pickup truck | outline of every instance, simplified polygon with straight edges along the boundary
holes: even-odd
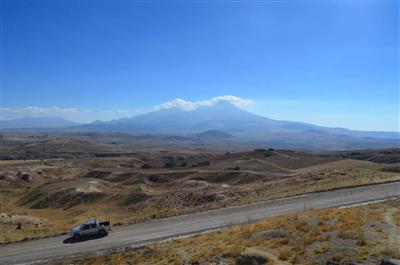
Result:
[[[111,229],[111,221],[99,222],[96,220],[91,220],[87,222],[76,227],[72,228],[71,233],[72,238],[76,239],[80,239],[81,237],[97,235],[104,236],[108,234],[108,231],[112,230]]]

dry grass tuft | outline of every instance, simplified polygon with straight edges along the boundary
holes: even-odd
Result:
[[[284,246],[280,248],[278,252],[279,254],[279,259],[286,261],[291,257],[291,251],[289,247],[288,246]]]

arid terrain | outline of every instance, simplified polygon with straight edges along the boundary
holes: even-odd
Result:
[[[385,258],[400,258],[400,199],[375,204],[346,208],[339,208],[319,210],[313,210],[270,218],[248,224],[235,226],[216,232],[149,245],[141,248],[112,251],[96,256],[72,260],[68,259],[57,264],[134,264],[247,264],[259,265],[264,264],[284,265],[293,264],[327,264],[328,260],[332,264],[379,264]]]
[[[3,135],[0,166],[1,210],[0,223],[1,229],[0,242],[3,243],[59,234],[68,232],[71,227],[89,219],[111,220],[114,225],[139,222],[146,220],[275,198],[285,197],[309,192],[375,183],[400,180],[400,149],[394,149],[313,153],[289,150],[278,150],[266,147],[253,150],[236,150],[227,147],[225,151],[216,151],[212,148],[189,146],[185,148],[178,148],[174,145],[166,144],[164,149],[148,146],[142,141],[125,143],[124,138],[114,134],[97,138],[97,134],[91,135],[31,134],[27,133],[15,134]]]
[[[1,33],[0,66],[0,265],[259,265],[400,265],[400,175],[399,20],[400,0],[255,0],[74,0],[0,0]]]

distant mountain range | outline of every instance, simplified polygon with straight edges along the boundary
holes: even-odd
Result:
[[[124,131],[140,133],[165,133],[169,134],[182,133],[196,133],[208,130],[216,130],[225,132],[236,135],[241,135],[258,137],[266,134],[285,133],[325,133],[358,137],[366,137],[390,139],[394,139],[399,138],[400,133],[394,132],[358,131],[350,130],[343,128],[334,128],[318,126],[311,124],[299,122],[272,120],[268,118],[253,114],[239,108],[228,102],[221,102],[212,106],[204,106],[191,111],[186,111],[179,108],[164,109],[148,113],[135,116],[131,118],[126,118],[105,122],[98,121],[88,124],[82,125],[81,127],[89,130],[116,131]]]
[[[400,132],[357,131],[341,128],[333,128],[298,122],[274,120],[247,112],[227,102],[221,102],[215,105],[201,107],[191,111],[186,111],[179,108],[164,109],[132,117],[109,121],[98,121],[86,124],[78,124],[61,118],[31,118],[3,121],[3,129],[54,129],[72,131],[115,132],[128,132],[138,134],[154,134],[183,135],[189,137],[193,137],[197,139],[238,143],[266,144],[291,148],[314,149],[335,149],[368,148],[399,147]]]
[[[61,129],[65,128],[79,125],[79,123],[62,118],[58,117],[26,117],[22,118],[9,120],[5,120],[1,121],[1,128],[4,130],[20,130],[41,129]]]

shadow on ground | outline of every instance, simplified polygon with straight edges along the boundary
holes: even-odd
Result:
[[[72,237],[67,238],[63,240],[63,243],[66,244],[70,244],[82,242],[86,241],[91,240],[99,239],[104,237],[108,235],[107,234],[105,235],[97,235],[82,237],[77,239]]]

